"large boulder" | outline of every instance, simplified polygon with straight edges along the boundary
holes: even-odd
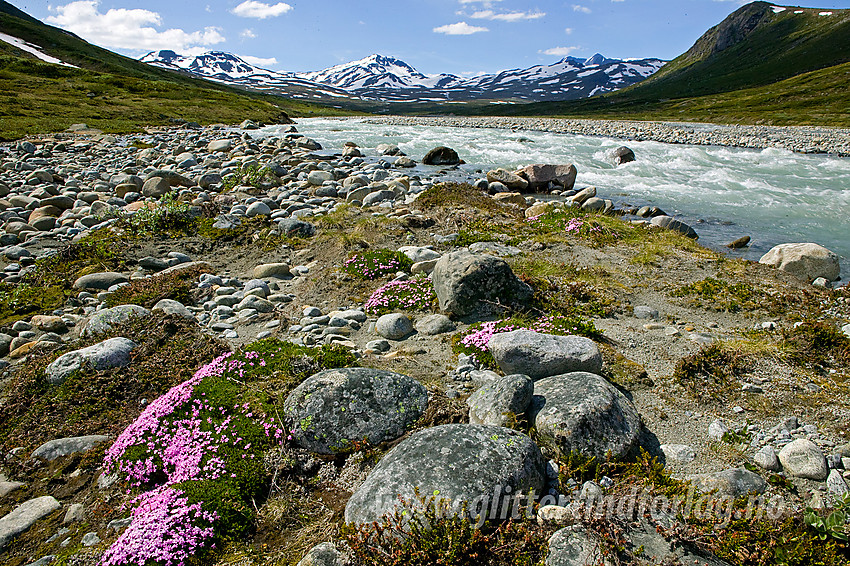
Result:
[[[438,260],[432,273],[432,281],[441,310],[452,315],[463,316],[474,312],[481,301],[508,303],[522,302],[530,298],[534,292],[529,286],[518,279],[504,260],[485,254],[472,254],[465,250],[459,250],[444,255]]]
[[[60,384],[75,371],[85,369],[98,371],[116,367],[123,367],[130,364],[130,352],[138,345],[131,340],[121,337],[115,337],[85,348],[67,353],[61,356],[46,367],[46,379],[51,384]]]
[[[577,168],[572,164],[557,165],[545,164],[536,164],[527,166],[520,171],[520,175],[524,176],[528,181],[528,190],[534,192],[548,192],[552,185],[556,185],[566,190],[571,190],[574,186],[577,175]]]
[[[497,426],[506,426],[512,421],[523,417],[531,401],[534,387],[533,382],[527,375],[515,374],[499,377],[484,385],[466,400],[469,407],[469,419],[471,424],[483,424]]]
[[[640,418],[633,404],[622,393],[600,376],[586,372],[574,372],[544,379],[535,383],[534,394],[529,412],[529,421],[537,430],[539,437],[566,456],[574,451],[586,456],[604,460],[609,452],[616,458],[624,457],[636,444],[640,431]]]
[[[345,519],[348,523],[369,524],[397,511],[405,511],[405,501],[414,508],[421,507],[420,497],[433,498],[436,502],[445,503],[452,512],[459,515],[465,505],[470,519],[477,519],[481,514],[503,519],[509,510],[504,507],[506,498],[512,503],[514,494],[532,491],[539,496],[545,480],[545,461],[538,447],[528,436],[512,429],[483,425],[449,424],[418,431],[403,441],[384,456],[346,505]]]
[[[31,527],[39,520],[61,508],[61,504],[51,496],[42,496],[25,502],[0,519],[0,549],[4,548],[8,543]]]
[[[102,310],[93,315],[85,325],[81,332],[81,337],[87,337],[94,336],[108,332],[133,318],[144,318],[150,316],[151,312],[140,305],[122,305]]]
[[[609,158],[613,165],[615,166],[635,161],[635,155],[632,149],[625,146],[620,146],[609,153]]]
[[[767,488],[767,483],[760,475],[743,468],[735,468],[719,472],[693,475],[687,478],[698,491],[707,492],[715,491],[718,495],[736,498],[745,496],[749,494],[760,494],[765,492]]]
[[[515,173],[503,168],[499,168],[488,172],[486,176],[489,183],[501,183],[511,190],[516,191],[525,191],[529,185],[528,181]]]
[[[834,281],[838,279],[840,272],[839,259],[837,255],[824,247],[814,243],[789,243],[775,246],[760,259],[759,263],[770,265],[810,282],[819,277],[825,278],[829,281]]]
[[[582,566],[590,564],[609,563],[603,559],[600,543],[596,540],[581,526],[569,526],[556,531],[548,541],[548,553],[544,566]]]
[[[426,409],[428,402],[428,391],[417,381],[407,376],[387,371],[368,368],[341,368],[322,371],[310,377],[289,394],[284,404],[284,414],[293,424],[293,437],[299,445],[315,453],[330,454],[349,451],[354,443],[364,441],[374,445],[399,438],[413,425]]]
[[[439,146],[429,151],[422,159],[422,163],[428,165],[455,165],[460,163],[461,161],[456,151],[450,148],[443,146]]]
[[[529,330],[516,330],[509,332],[496,334],[491,337],[487,346],[502,371],[506,374],[524,374],[536,380],[551,376],[580,371],[597,373],[601,371],[603,363],[601,354],[595,343],[588,338],[577,336],[562,336],[540,333]]]
[[[99,291],[106,290],[113,285],[121,283],[125,283],[129,281],[128,277],[123,274],[115,272],[101,272],[84,275],[78,278],[74,283],[74,288],[78,289]]]

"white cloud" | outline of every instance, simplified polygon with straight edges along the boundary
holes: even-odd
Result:
[[[573,33],[574,30],[575,29],[567,27],[569,28],[565,28],[565,34],[570,35]]]
[[[485,27],[472,26],[463,21],[456,23],[433,28],[433,32],[449,35],[469,35],[481,32],[487,32],[490,30]]]
[[[540,53],[546,55],[564,57],[568,56],[572,52],[580,49],[580,47],[574,46],[568,47],[556,47],[545,50],[538,51]]]
[[[239,55],[240,58],[246,62],[252,65],[263,67],[273,66],[278,64],[277,59],[273,57],[269,58],[263,58],[244,55]]]
[[[593,13],[591,9],[582,5],[574,4],[573,6],[572,4],[572,9],[576,12],[585,13],[583,14],[588,14]]]
[[[499,20],[501,21],[514,22],[524,20],[530,20],[539,19],[547,15],[543,12],[519,12],[497,13],[491,10],[483,10],[472,13],[470,17],[477,19]]]
[[[459,0],[459,3],[463,5],[468,4],[473,4],[480,3],[484,7],[488,8],[492,6],[495,2],[499,2],[503,0]]]
[[[49,8],[57,14],[46,18],[47,22],[72,32],[95,44],[107,47],[139,51],[150,51],[162,49],[170,49],[182,54],[197,54],[204,51],[204,47],[224,42],[225,38],[218,27],[207,27],[202,31],[189,32],[176,28],[159,31],[153,26],[162,26],[163,20],[159,13],[142,9],[110,9],[104,13],[98,11],[99,0],[77,0],[66,5]]]
[[[257,36],[253,29],[247,28],[249,29],[245,29],[240,33],[240,37],[244,39],[253,39],[257,37]]]
[[[254,0],[246,0],[231,10],[231,13],[241,17],[250,18],[265,19],[271,17],[276,17],[286,13],[292,10],[292,6],[283,2],[279,2],[275,4],[268,4]]]

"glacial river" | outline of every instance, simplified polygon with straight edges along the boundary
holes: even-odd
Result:
[[[418,162],[428,150],[441,144],[454,148],[466,163],[453,173],[458,179],[473,180],[483,176],[475,171],[498,167],[515,168],[534,163],[574,163],[578,171],[576,187],[595,185],[601,198],[612,199],[618,206],[651,204],[692,225],[700,235],[700,242],[738,257],[757,260],[774,245],[789,242],[816,242],[840,255],[843,282],[850,276],[850,158],[798,154],[782,149],[750,150],[724,147],[675,145],[649,141],[636,142],[597,137],[529,131],[373,124],[360,119],[315,119],[298,119],[297,130],[321,143],[325,149],[341,150],[346,140],[356,142],[366,156],[375,156],[374,147],[381,143],[393,143]],[[623,144],[633,149],[638,160],[615,168],[606,159],[608,152]],[[723,245],[746,234],[753,238],[749,249],[729,253]],[[427,177],[438,169],[434,167],[419,166],[409,173]],[[277,134],[287,128],[270,127],[262,133]]]

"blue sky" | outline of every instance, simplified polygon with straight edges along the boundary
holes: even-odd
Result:
[[[581,0],[524,2],[517,0],[299,0],[209,0],[205,2],[170,1],[98,0],[54,1],[10,0],[12,4],[41,20],[73,32],[92,43],[135,58],[156,49],[170,49],[189,55],[215,49],[235,53],[258,65],[277,70],[294,71],[317,70],[377,53],[397,57],[427,74],[445,72],[465,76],[558,61],[567,54],[586,58],[597,52],[616,58],[656,57],[670,59],[685,51],[701,34],[744,3],[738,0]],[[850,1],[817,1],[807,5],[823,9],[850,8]]]

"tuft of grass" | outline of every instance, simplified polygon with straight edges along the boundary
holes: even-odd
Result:
[[[781,347],[787,354],[792,361],[804,367],[817,367],[821,368],[840,367],[847,367],[850,363],[850,339],[833,324],[823,321],[807,321],[796,325],[791,329],[782,331]]]
[[[200,274],[208,270],[200,267],[184,270],[163,275],[154,275],[148,278],[133,280],[127,285],[121,287],[107,298],[106,303],[110,307],[123,304],[135,304],[150,309],[159,301],[163,299],[173,299],[185,305],[194,304],[193,290]]]
[[[232,190],[241,185],[248,185],[257,188],[262,188],[264,184],[275,183],[277,179],[268,167],[262,167],[258,164],[244,165],[243,163],[238,170],[234,172],[225,179],[222,185],[222,192],[227,192]]]
[[[697,398],[707,400],[712,399],[716,400],[736,387],[738,378],[749,371],[751,366],[748,356],[740,351],[722,343],[713,343],[702,348],[699,352],[685,357],[680,360],[673,374],[673,379]]]
[[[423,191],[416,200],[416,206],[424,210],[439,208],[471,208],[491,212],[505,212],[510,211],[516,213],[511,207],[497,202],[484,192],[467,183],[446,182],[437,184]]]

